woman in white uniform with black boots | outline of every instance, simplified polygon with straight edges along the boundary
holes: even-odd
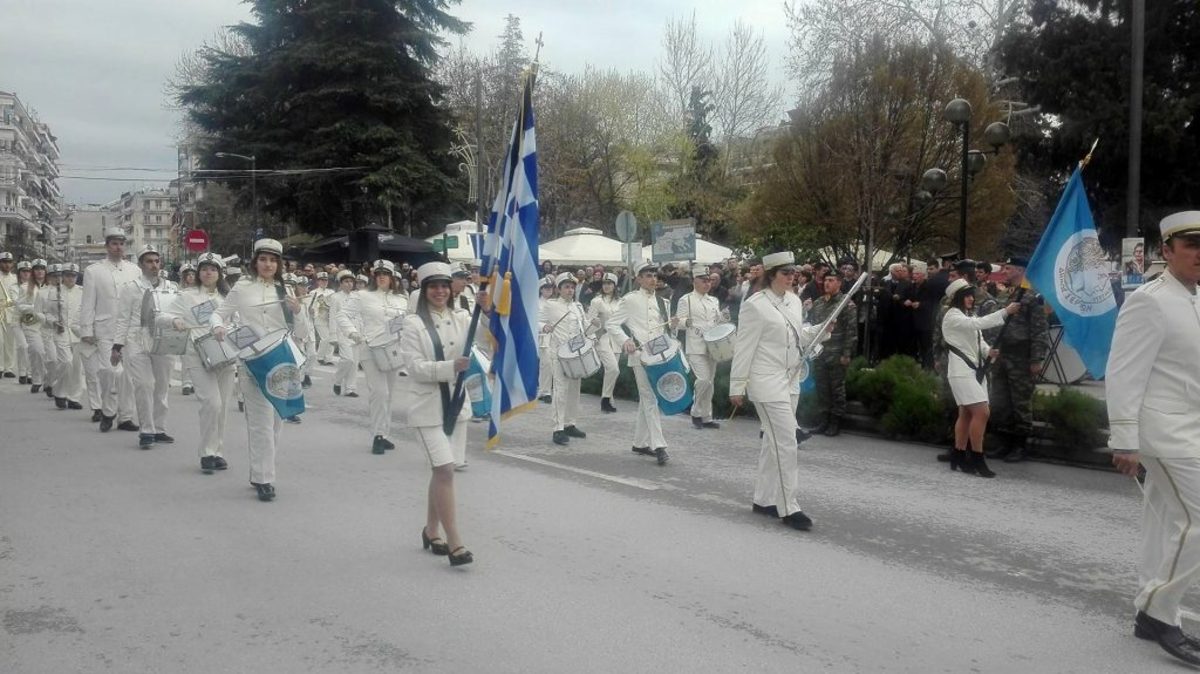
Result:
[[[472,563],[473,555],[464,546],[457,526],[454,484],[455,457],[465,454],[469,415],[464,406],[458,413],[452,433],[446,434],[444,415],[449,413],[455,378],[469,367],[469,357],[463,356],[471,318],[468,312],[450,307],[451,268],[447,263],[429,262],[418,268],[419,294],[413,311],[406,316],[401,338],[401,349],[409,377],[408,414],[409,425],[414,429],[432,467],[427,504],[426,523],[422,531],[422,545],[437,555],[447,555],[452,566]],[[479,298],[484,313],[490,311],[490,296],[484,292]],[[446,538],[440,538],[444,529]]]
[[[616,290],[617,276],[611,273],[606,273],[603,278],[599,293],[593,297],[588,307],[587,320],[590,329],[597,334],[596,348],[603,370],[603,376],[601,394],[601,412],[612,413],[618,411],[612,403],[612,397],[619,374],[619,356],[622,346],[608,332],[608,323],[621,302]]]
[[[575,425],[578,414],[581,380],[568,377],[558,357],[558,350],[573,339],[584,342],[585,314],[583,308],[575,299],[576,279],[572,274],[564,272],[556,278],[558,296],[541,302],[539,320],[541,331],[549,335],[547,350],[549,359],[543,362],[543,366],[551,368],[553,373],[553,406],[555,426],[551,440],[556,444],[567,445],[571,438],[585,438],[586,434]]]
[[[255,243],[249,273],[240,279],[210,320],[214,336],[221,341],[226,337],[225,325],[236,315],[240,325],[249,327],[260,337],[281,330],[304,332],[306,318],[297,299],[288,295],[282,281],[282,245],[274,239],[261,239]],[[250,480],[262,502],[275,499],[275,458],[283,421],[262,392],[254,376],[239,362],[238,384],[244,399],[248,437]]]
[[[198,447],[201,470],[207,474],[228,468],[223,454],[223,440],[225,432],[228,406],[233,396],[235,366],[231,363],[210,371],[204,367],[196,350],[196,340],[211,333],[209,321],[199,322],[203,314],[217,311],[224,303],[229,290],[223,279],[224,262],[221,256],[211,253],[203,253],[197,260],[197,272],[192,286],[182,289],[175,302],[165,309],[160,320],[171,324],[175,330],[189,330],[189,341],[182,363],[185,375],[192,384],[196,397],[200,403],[199,414],[200,427]]]
[[[369,405],[373,437],[372,454],[381,454],[396,447],[390,437],[393,399],[403,383],[398,374],[401,363],[388,361],[386,350],[397,342],[400,325],[394,322],[408,311],[408,298],[400,291],[395,275],[395,267],[391,261],[379,260],[374,264],[372,272],[373,279],[366,290],[352,292],[339,315],[342,333],[347,334],[354,345],[366,344],[361,362],[370,393]],[[385,350],[378,361],[375,349]]]
[[[1002,311],[996,311],[981,317],[974,316],[974,288],[963,278],[952,282],[944,293],[951,303],[943,318],[942,329],[943,340],[949,349],[947,375],[949,384],[959,412],[954,430],[954,444],[950,464],[951,470],[958,470],[990,479],[996,475],[987,465],[983,449],[983,440],[989,418],[989,402],[986,379],[976,375],[992,355],[989,345],[983,340],[982,331],[1001,326],[1007,317],[1020,310],[1020,303],[1011,303]],[[971,452],[966,452],[969,443]]]

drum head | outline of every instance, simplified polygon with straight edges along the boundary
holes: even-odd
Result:
[[[564,359],[570,359],[577,358],[579,354],[586,353],[594,348],[593,343],[589,340],[585,340],[583,347],[577,351],[572,350],[569,344],[566,343],[560,344],[557,350],[557,357]]]
[[[728,337],[736,331],[736,326],[731,323],[723,323],[715,326],[704,332],[703,337],[705,341],[719,341]]]

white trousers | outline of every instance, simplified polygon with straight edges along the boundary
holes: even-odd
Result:
[[[5,372],[11,372],[15,373],[17,370],[15,337],[10,333],[19,329],[8,322],[6,317],[0,317],[0,373]],[[9,310],[10,314],[14,310],[10,308]]]
[[[698,417],[707,422],[712,421],[713,398],[714,392],[714,380],[716,372],[716,364],[706,352],[697,354],[687,354],[687,359],[695,376],[694,387],[694,398],[690,413],[691,417]]]
[[[369,392],[369,406],[372,432],[372,436],[382,436],[390,440],[391,424],[395,395],[402,383],[397,371],[382,371],[377,368],[372,357],[368,353],[362,364]]]
[[[200,457],[211,456],[224,456],[224,439],[226,427],[228,406],[233,398],[236,367],[226,366],[211,372],[204,369],[197,355],[189,353],[182,358],[185,374],[190,378],[195,390],[195,396],[200,404],[199,415],[200,428],[198,451]]]
[[[549,348],[541,348],[539,351],[540,362],[538,396],[548,395],[552,395],[554,372],[554,368],[551,362],[551,356]]]
[[[28,345],[24,329],[18,324],[14,324],[9,327],[9,334],[13,346],[14,358],[13,356],[14,370],[20,377],[27,377],[30,375],[29,354]]]
[[[1180,625],[1180,603],[1189,588],[1200,576],[1200,459],[1163,459],[1144,457],[1142,462],[1146,469],[1142,522],[1142,547],[1139,571],[1139,592],[1134,603],[1136,608],[1157,619],[1172,625]]]
[[[347,343],[339,345],[339,358],[333,384],[341,386],[343,395],[352,392],[356,392],[357,371],[359,363],[358,347],[347,340]]]
[[[581,380],[571,378],[566,375],[558,358],[554,357],[547,365],[552,369],[553,377],[553,396],[552,403],[555,425],[555,431],[562,431],[565,427],[575,425],[579,410]]]
[[[55,344],[55,335],[49,331],[43,330],[40,335],[44,353],[43,357],[44,367],[44,383],[45,387],[53,389],[57,388],[57,381],[60,376],[60,362],[62,354],[60,353]]]
[[[319,342],[319,347],[317,351],[317,356],[318,360],[328,362],[332,355],[334,344],[330,340],[329,330],[326,324],[317,320],[316,327],[316,332]]]
[[[96,370],[88,370],[87,365],[90,353],[95,349],[85,344],[81,342],[72,344],[73,362],[77,363],[80,370],[85,394],[87,399],[88,409],[99,411],[102,407],[102,397]]]
[[[109,340],[98,340],[94,351],[89,354],[84,361],[85,374],[96,378],[101,405],[97,409],[101,409],[104,416],[118,417],[118,421],[133,420],[134,404],[132,389],[127,375],[127,371],[122,365],[112,366],[110,358],[113,341]]]
[[[153,355],[146,351],[138,343],[132,343],[125,346],[123,355],[124,365],[133,383],[133,396],[142,434],[151,434],[164,433],[167,413],[170,378],[173,362],[173,356]]]
[[[798,395],[792,395],[790,402],[780,402],[754,403],[763,430],[753,502],[761,506],[775,505],[781,517],[800,511],[797,494],[799,478],[798,469],[798,449],[795,436],[797,424],[794,411],[798,402]]]
[[[617,353],[603,349],[599,349],[598,354],[603,370],[602,393],[603,398],[612,398],[615,386],[619,376],[619,362]]]
[[[239,387],[244,399],[247,432],[248,437],[249,471],[250,482],[260,484],[269,484],[275,481],[275,464],[276,450],[283,424],[281,419],[269,401],[264,397],[254,376],[242,367],[237,376]]]
[[[643,366],[638,362],[632,365],[638,390],[638,409],[635,424],[633,446],[638,447],[647,447],[654,449],[667,446],[662,430],[661,420],[656,397],[649,379]]]
[[[64,398],[71,401],[78,402],[82,399],[83,390],[82,361],[75,358],[74,350],[66,337],[51,339],[48,343],[49,348],[48,353],[52,352],[54,365],[53,374],[47,385],[52,386],[56,398]]]
[[[33,328],[22,326],[21,329],[26,345],[28,368],[28,375],[32,380],[33,385],[43,385],[45,378],[45,351],[40,328]]]

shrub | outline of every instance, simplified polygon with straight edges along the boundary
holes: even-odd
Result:
[[[882,427],[888,436],[905,436],[914,437],[933,442],[941,441],[948,432],[943,413],[942,404],[934,390],[927,387],[927,382],[915,381],[900,381],[895,384],[889,409],[882,417]]]
[[[903,382],[908,382],[928,393],[932,400],[938,401],[939,385],[937,377],[923,370],[917,361],[908,356],[898,355],[887,359],[873,369],[862,367],[854,370],[854,363],[850,364],[854,375],[848,372],[847,381],[847,393],[849,397],[862,403],[872,417],[881,417],[891,408],[896,386]]]
[[[1059,445],[1065,447],[1079,447],[1089,449],[1103,446],[1107,440],[1102,430],[1108,427],[1107,411],[1105,402],[1071,389],[1063,388],[1055,395],[1039,393],[1034,398],[1034,416],[1045,421],[1050,425],[1051,438]]]

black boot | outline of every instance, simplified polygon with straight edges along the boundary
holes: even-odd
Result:
[[[31,386],[30,393],[32,394],[36,394],[40,392],[41,386],[41,385],[36,384],[32,384]]]
[[[67,409],[68,403],[67,398],[58,397],[54,397],[55,404],[58,409]]]
[[[964,450],[957,450],[951,449],[937,455],[936,460],[939,462],[951,462],[952,464],[951,468],[955,469],[955,462],[954,453],[958,451],[966,451]],[[961,465],[961,461],[960,463],[957,465]]]
[[[91,418],[91,420],[93,423],[101,421],[103,416],[101,410],[95,409]]]
[[[833,437],[840,434],[840,422],[841,420],[839,416],[831,415],[827,426],[824,431],[825,436]]]
[[[951,471],[961,470],[965,470],[965,465],[967,461],[967,452],[963,449],[951,449],[947,454],[949,455],[948,459]],[[940,461],[941,456],[939,456]]]
[[[586,433],[579,429],[574,425],[568,425],[563,430],[566,435],[573,438],[586,438]]]
[[[565,445],[569,444],[569,437],[564,430],[555,430],[552,435],[552,441],[556,444],[561,445]]]
[[[372,450],[371,450],[373,454],[380,455],[384,454],[386,450],[383,444],[384,438],[378,435],[373,438]]]
[[[609,413],[614,413],[618,410],[613,406],[611,402],[611,398],[606,397],[601,399],[601,408],[602,412]]]
[[[54,398],[53,387],[49,386],[44,386],[44,392],[47,398]]]
[[[311,379],[309,375],[305,375],[302,382],[302,388],[307,389],[311,387],[312,383]]]
[[[980,477],[987,478],[992,478],[997,474],[989,468],[986,462],[986,458],[982,452],[971,451],[970,454],[973,470],[972,472]]]

